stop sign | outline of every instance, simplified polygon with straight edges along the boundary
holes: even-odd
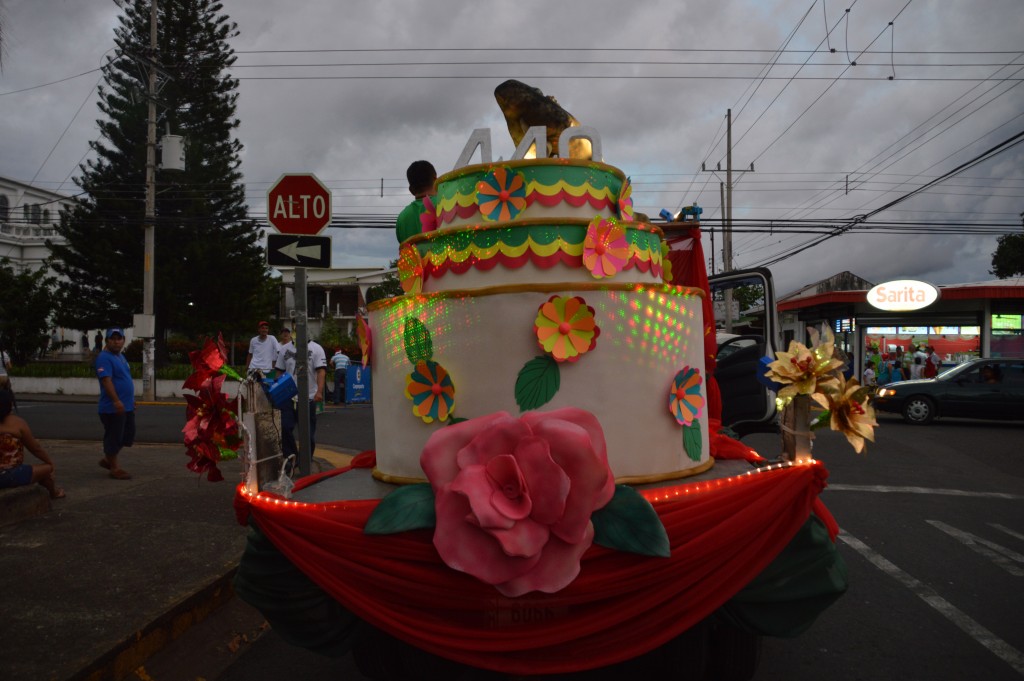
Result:
[[[331,192],[312,174],[284,174],[272,185],[267,194],[268,210],[268,220],[281,234],[316,235],[331,222]]]

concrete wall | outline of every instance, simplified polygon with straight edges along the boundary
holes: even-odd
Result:
[[[99,391],[98,379],[92,378],[44,378],[11,376],[11,382],[16,394],[43,394],[84,395],[98,397]],[[181,387],[183,380],[157,380],[156,391],[157,398],[182,397],[186,392]],[[142,395],[142,379],[134,379],[136,400]],[[192,394],[190,390],[186,394]]]

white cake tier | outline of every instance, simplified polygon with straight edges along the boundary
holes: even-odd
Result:
[[[520,402],[544,411],[571,406],[592,412],[603,426],[611,469],[619,482],[641,482],[685,476],[709,467],[700,292],[671,286],[606,283],[563,284],[496,287],[406,296],[375,302],[369,308],[372,348],[377,477],[406,483],[425,479],[418,460],[426,440],[449,417],[443,410],[426,414],[434,420],[427,424],[420,414],[443,397],[412,399],[406,385],[412,374],[430,374],[426,383],[441,383],[445,372],[454,388],[451,416],[465,420],[501,411],[521,415]],[[584,342],[574,361],[554,361],[560,346],[543,348],[538,338],[559,325],[551,310],[568,314],[575,302],[563,309],[556,303],[545,307],[546,313],[538,322],[538,310],[553,297],[583,299],[560,333],[584,333],[591,315],[599,331],[591,347]],[[690,424],[685,428],[670,410],[678,376],[689,377],[691,411],[680,418]],[[547,378],[535,383],[536,373],[516,384],[525,365],[531,361]],[[557,375],[557,390],[549,380]]]

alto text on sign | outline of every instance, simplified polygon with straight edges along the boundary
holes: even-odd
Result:
[[[331,191],[312,174],[285,174],[280,177],[269,190],[267,195],[268,213],[268,222],[283,234],[316,235],[331,222]]]

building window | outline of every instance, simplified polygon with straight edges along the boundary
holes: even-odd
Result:
[[[9,218],[9,206],[10,208],[9,200],[6,195],[0,194],[0,222],[7,222]]]
[[[41,223],[42,216],[41,215],[41,207],[37,204],[33,204],[31,207],[31,223],[37,225]]]
[[[42,224],[47,225],[51,225],[51,220],[50,213],[49,209],[42,209]]]

